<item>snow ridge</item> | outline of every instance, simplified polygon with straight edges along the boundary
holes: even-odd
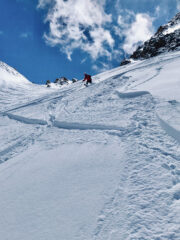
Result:
[[[22,87],[30,83],[25,77],[18,72],[16,70],[5,63],[0,61],[0,88],[4,88],[9,87],[16,88],[18,84],[19,85]]]

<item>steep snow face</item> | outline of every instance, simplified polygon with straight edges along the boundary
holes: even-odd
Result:
[[[169,54],[164,54],[154,59],[149,59],[146,69],[144,65],[147,61],[140,61],[138,65],[142,65],[142,69],[141,67],[133,70],[133,75],[131,75],[131,72],[125,73],[125,77],[130,80],[131,79],[132,80],[128,82],[128,86],[125,85],[124,88],[125,90],[130,88],[136,90],[142,90],[149,91],[154,97],[158,97],[163,98],[169,100],[173,100],[180,101],[180,93],[179,95],[180,83],[179,72],[180,72],[179,68],[180,64],[179,57],[179,52],[175,52],[177,53]],[[156,67],[154,64],[155,62],[157,65]]]
[[[158,30],[161,30],[158,32],[162,32],[164,35],[172,33],[179,29],[180,29],[180,13],[178,13],[169,23],[161,27],[162,28]]]
[[[15,69],[0,61],[0,88],[4,88],[9,87],[16,88],[17,86],[21,86],[26,85],[31,83],[22,75],[15,70]]]
[[[173,26],[170,26],[169,24],[169,28],[163,32],[164,35],[172,33],[179,29],[180,29],[180,23],[177,24]]]
[[[25,90],[7,88],[7,91],[0,91],[0,214],[0,235],[2,239],[21,240],[48,239],[77,240],[137,240],[141,239],[150,240],[180,240],[180,234],[179,224],[180,220],[180,97],[179,93],[180,85],[180,52],[159,55],[154,58],[141,61],[135,61],[128,65],[94,76],[92,86],[85,87],[80,81],[56,89],[31,85]]]

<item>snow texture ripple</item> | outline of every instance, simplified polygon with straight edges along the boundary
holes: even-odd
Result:
[[[125,66],[94,76],[92,86],[86,88],[81,81],[59,88],[48,88],[29,83],[24,77],[8,66],[1,62],[0,69],[4,74],[0,79],[0,186],[0,239],[17,240],[21,239],[30,240],[60,240],[150,240],[180,240],[180,234],[180,106],[180,97],[179,93],[180,85],[179,73],[180,53],[176,52],[161,55],[147,60],[137,61]]]

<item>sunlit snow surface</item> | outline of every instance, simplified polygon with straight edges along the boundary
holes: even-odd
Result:
[[[48,88],[31,84],[21,75],[9,73],[10,69],[6,64],[7,71],[0,65],[0,84],[0,219],[0,239],[5,240],[138,240],[161,240],[180,239],[180,93],[180,52],[166,54],[144,61],[140,61],[94,76],[92,86],[85,87],[81,81],[61,88]]]
[[[177,24],[173,26],[169,26],[169,28],[163,32],[164,35],[172,33],[177,30],[180,29],[180,23]]]
[[[0,61],[0,89],[8,88],[12,88],[23,85],[24,86],[30,84],[30,82],[23,76],[15,70],[15,69]]]

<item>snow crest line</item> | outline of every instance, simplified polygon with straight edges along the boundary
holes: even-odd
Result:
[[[161,118],[160,117],[156,112],[156,114],[162,128],[165,130],[167,134],[171,136],[177,141],[178,141],[179,144],[180,142],[180,131],[176,129],[171,126],[165,121]]]
[[[59,121],[53,120],[52,122],[52,126],[55,127],[70,130],[76,130],[74,129],[81,130],[116,130],[120,131],[125,130],[121,127],[120,127],[112,125],[93,124],[78,123],[74,122],[69,122]],[[8,113],[7,113],[3,115],[5,115],[9,117],[11,119],[27,124],[33,124],[44,125],[48,125],[48,122],[44,120],[37,119],[33,119],[27,118],[20,116]]]
[[[158,113],[156,113],[157,118],[159,121],[161,127],[165,130],[168,135],[172,137],[179,143],[180,143],[180,131],[171,126],[158,115]],[[148,91],[139,91],[123,92],[115,91],[115,94],[119,96],[118,97],[123,99],[128,98],[134,98],[148,94],[152,94]]]
[[[43,125],[47,125],[47,121],[38,119],[32,119],[16,115],[8,113],[4,114],[4,115],[9,117],[11,119],[16,120],[23,123],[28,124],[34,124]]]
[[[126,92],[122,92],[116,91],[115,93],[121,98],[133,98],[141,96],[148,94],[151,94],[147,91],[138,91]]]
[[[121,127],[110,125],[93,124],[78,123],[68,122],[53,121],[53,126],[64,129],[74,130],[72,129],[83,130],[116,130],[120,131],[125,130]]]

